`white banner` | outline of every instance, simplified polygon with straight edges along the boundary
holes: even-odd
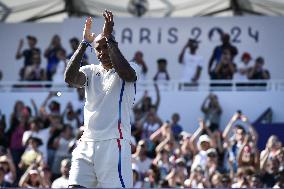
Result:
[[[284,79],[283,55],[284,43],[283,30],[284,32],[284,21],[283,17],[241,17],[219,18],[203,17],[201,18],[153,18],[149,19],[129,18],[115,18],[115,35],[121,50],[127,59],[132,59],[135,52],[140,49],[144,54],[144,59],[148,67],[147,79],[152,79],[157,70],[157,59],[164,58],[168,60],[168,69],[171,79],[179,80],[182,67],[178,62],[178,57],[181,50],[189,38],[195,38],[200,42],[197,54],[204,56],[204,62],[201,79],[208,79],[207,69],[209,59],[215,46],[221,44],[218,30],[231,34],[231,43],[237,47],[239,52],[234,60],[235,64],[240,62],[240,58],[243,52],[248,52],[252,55],[253,60],[250,64],[254,64],[254,59],[259,56],[263,57],[265,61],[265,66],[270,72],[271,78],[276,79]],[[61,23],[44,23],[0,24],[0,37],[1,41],[0,46],[1,59],[0,65],[3,72],[4,80],[18,80],[18,69],[23,65],[23,60],[15,61],[15,55],[19,40],[27,35],[35,35],[38,39],[38,46],[44,51],[48,46],[53,35],[58,34],[61,36],[63,45],[69,54],[70,50],[69,39],[75,36],[81,39],[84,19],[69,19]],[[96,33],[102,32],[103,18],[95,18],[93,29]],[[91,63],[97,63],[96,55],[88,50],[89,59]],[[46,67],[46,60],[42,54],[42,66]]]

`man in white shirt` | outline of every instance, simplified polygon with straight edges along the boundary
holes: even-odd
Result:
[[[68,159],[64,159],[61,161],[61,165],[60,169],[62,176],[54,180],[52,184],[51,188],[67,188],[68,186],[68,182],[69,172],[71,164],[70,160]]]
[[[181,80],[183,82],[196,83],[200,77],[204,60],[203,61],[203,57],[196,54],[196,52],[198,48],[198,43],[197,41],[193,39],[189,39],[187,43],[182,50],[179,56],[179,63],[183,65],[184,66],[182,75]]]
[[[137,65],[129,63],[121,53],[116,42],[111,34],[113,30],[113,16],[111,12],[106,10],[103,14],[105,19],[103,32],[96,37],[95,34],[90,32],[92,21],[91,17],[86,20],[83,36],[83,40],[69,62],[65,72],[65,81],[72,86],[79,87],[85,87],[85,94],[86,100],[84,108],[84,132],[78,145],[72,152],[72,160],[69,181],[69,187],[86,187],[90,188],[94,187],[107,188],[130,188],[133,184],[132,180],[131,159],[131,147],[130,142],[131,134],[130,115],[134,100],[136,89],[136,82],[138,78],[139,69]],[[97,58],[101,61],[99,65],[88,65],[80,67],[80,63],[87,46],[91,46],[92,41],[93,43]]]

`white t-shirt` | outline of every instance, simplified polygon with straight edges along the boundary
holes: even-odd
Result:
[[[149,169],[153,161],[153,160],[147,157],[146,158],[143,162],[139,157],[138,155],[137,157],[133,157],[132,160],[132,162],[136,164],[138,167],[139,172],[143,174],[145,174]]]
[[[58,177],[60,178],[55,179],[52,184],[51,187],[52,188],[67,188],[69,184],[68,183],[68,178],[62,177]]]
[[[80,71],[86,75],[87,80],[85,86],[85,94],[86,100],[84,108],[84,132],[81,138],[85,141],[96,141],[119,138],[130,140],[131,134],[130,116],[134,102],[136,90],[136,82],[126,82],[122,80],[114,69],[107,70],[103,68],[102,64],[96,65],[92,64],[81,67]],[[135,71],[138,80],[140,71],[138,66],[134,63],[130,63],[131,66]]]
[[[248,80],[247,73],[249,68],[250,68],[249,64],[245,64],[241,62],[241,64],[240,62],[237,66],[237,71],[234,75],[234,79],[237,80]]]
[[[22,144],[25,145],[30,137],[35,137],[41,139],[43,144],[38,148],[39,150],[43,155],[44,160],[47,162],[47,149],[48,141],[50,136],[50,132],[48,128],[44,128],[46,129],[42,129],[37,132],[28,130],[29,131],[25,131],[22,138]]]
[[[53,76],[53,82],[60,83],[64,83],[64,78],[65,66],[65,62],[61,60],[61,61],[57,64],[56,71]]]
[[[183,59],[183,64],[184,66],[182,75],[181,80],[181,81],[186,82],[191,82],[191,81],[195,75],[196,71],[199,66],[202,67],[204,63],[204,61],[203,57],[200,56],[195,54],[195,55],[190,54],[189,49],[186,50],[188,51],[185,51]]]

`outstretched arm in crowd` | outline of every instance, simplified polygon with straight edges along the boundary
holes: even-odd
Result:
[[[209,109],[208,105],[212,94],[209,94],[204,100],[201,107],[201,111],[204,113],[207,113]]]
[[[23,39],[20,39],[18,47],[15,58],[18,60],[19,59],[23,56],[22,49],[24,41]]]
[[[35,113],[35,116],[38,117],[38,109],[35,102],[33,98],[31,98],[31,103]]]
[[[252,137],[252,139],[255,145],[257,144],[258,138],[258,134],[254,127],[249,120],[247,116],[243,115],[241,115],[241,119],[243,122],[248,124],[248,130]]]
[[[47,119],[48,113],[47,115],[46,108],[47,104],[50,99],[54,96],[54,92],[50,92],[42,104],[39,111],[41,117],[45,119]]]
[[[37,166],[37,165],[33,163],[33,164],[30,165],[20,179],[19,183],[19,187],[29,188],[34,187],[36,186],[30,186],[28,183],[30,176],[29,172],[31,171],[29,170],[36,169],[34,170],[38,171]],[[39,182],[39,186],[37,187],[43,187],[42,181],[44,180],[41,178],[39,178],[38,180]],[[39,173],[38,172],[39,177],[41,177]]]
[[[203,120],[201,118],[199,121],[199,126],[197,130],[195,131],[190,139],[190,143],[192,144],[193,154],[197,154],[198,153],[197,142],[198,139],[204,129],[205,125]]]
[[[185,51],[188,47],[189,43],[189,39],[188,41],[181,51],[179,55],[179,56],[178,60],[180,64],[183,64],[184,62],[184,55]]]
[[[156,82],[154,85],[154,86],[156,94],[156,101],[155,105],[156,111],[157,113],[160,103],[160,91],[158,86]]]
[[[237,120],[238,120],[240,115],[238,114],[240,113],[237,113],[233,115],[226,127],[223,133],[223,137],[225,141],[228,141],[228,139],[231,129],[232,131],[233,125]]]

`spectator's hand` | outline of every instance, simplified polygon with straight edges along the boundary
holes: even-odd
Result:
[[[85,23],[85,24],[83,32],[83,39],[90,43],[92,43],[94,41],[95,37],[95,33],[91,33],[91,29],[92,23],[93,22],[91,17],[88,17]]]
[[[105,10],[103,14],[103,15],[105,19],[105,20],[103,28],[103,33],[104,37],[109,38],[111,35],[113,31],[114,22],[113,21],[113,15],[111,11]]]
[[[248,117],[244,115],[241,115],[240,118],[243,122],[248,122]]]

